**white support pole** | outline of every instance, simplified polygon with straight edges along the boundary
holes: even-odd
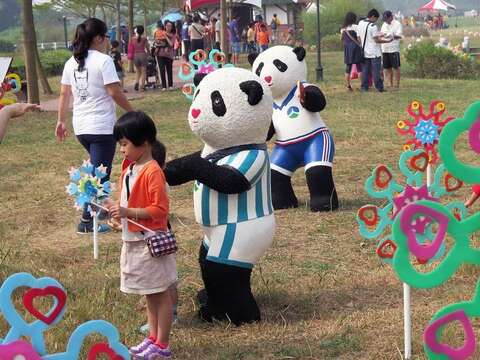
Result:
[[[97,260],[98,258],[98,251],[99,253],[98,244],[98,228],[97,211],[94,211],[93,214],[93,237],[94,255],[94,259]]]
[[[432,184],[432,168],[430,164],[430,162],[427,166],[427,185],[429,188]]]
[[[411,359],[412,349],[411,351],[412,343],[412,335],[411,316],[410,287],[407,283],[403,283],[403,290],[404,312],[404,359],[408,360]]]

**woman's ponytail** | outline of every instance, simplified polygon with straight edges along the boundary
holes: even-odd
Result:
[[[96,18],[89,18],[77,26],[74,40],[72,44],[73,46],[73,55],[78,64],[79,64],[78,71],[83,71],[85,64],[85,60],[88,55],[88,51],[93,41],[96,36],[105,36],[108,30],[106,24],[102,21]]]

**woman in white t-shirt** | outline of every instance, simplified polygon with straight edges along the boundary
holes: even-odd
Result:
[[[204,43],[205,29],[203,25],[201,24],[200,20],[201,20],[199,16],[195,15],[193,18],[193,23],[190,25],[189,30],[190,39],[191,43],[191,47],[190,52],[194,52],[199,49],[204,49]]]
[[[89,18],[77,27],[73,47],[73,55],[65,64],[61,82],[58,117],[55,134],[60,142],[64,141],[68,135],[66,123],[69,105],[73,95],[73,127],[74,133],[79,141],[89,153],[91,163],[96,167],[102,165],[107,167],[107,177],[101,180],[108,181],[115,151],[116,141],[113,135],[113,128],[116,121],[116,110],[115,103],[127,111],[133,110],[124,94],[117,75],[113,61],[105,52],[108,39],[106,23],[96,18]],[[93,231],[93,219],[85,206],[77,233],[87,233]],[[108,227],[101,226],[100,231],[107,231]]]

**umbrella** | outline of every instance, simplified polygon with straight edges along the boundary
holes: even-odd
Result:
[[[432,0],[426,4],[419,9],[419,12],[426,11],[447,11],[450,9],[456,9],[456,6],[453,5],[443,0]]]
[[[183,19],[183,15],[181,13],[177,12],[173,12],[166,15],[162,18],[162,22],[170,21],[171,22],[175,23],[175,22]]]

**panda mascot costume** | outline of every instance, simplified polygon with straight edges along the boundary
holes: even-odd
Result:
[[[326,99],[318,87],[304,83],[307,76],[306,55],[305,49],[301,47],[275,46],[259,54],[250,54],[249,59],[253,72],[260,77],[271,90],[274,99],[272,123],[267,140],[270,140],[276,132],[275,146],[271,154],[273,205],[275,209],[298,207],[298,201],[292,188],[291,177],[297,168],[304,166],[310,195],[310,206],[312,211],[330,211],[338,208],[338,200],[332,173],[332,165],[335,148],[332,136],[319,114],[326,107]]]
[[[196,221],[201,224],[204,232],[204,239],[199,251],[199,261],[205,289],[198,293],[201,318],[206,321],[229,319],[236,325],[260,320],[260,311],[251,291],[250,283],[252,267],[272,244],[275,228],[275,221],[271,199],[270,164],[265,142],[271,121],[273,100],[269,89],[251,71],[235,68],[223,68],[207,75],[197,74],[195,78],[196,89],[188,117],[190,128],[204,143],[203,150],[171,161],[166,165],[165,172],[168,184],[174,186],[194,180],[194,205]]]

